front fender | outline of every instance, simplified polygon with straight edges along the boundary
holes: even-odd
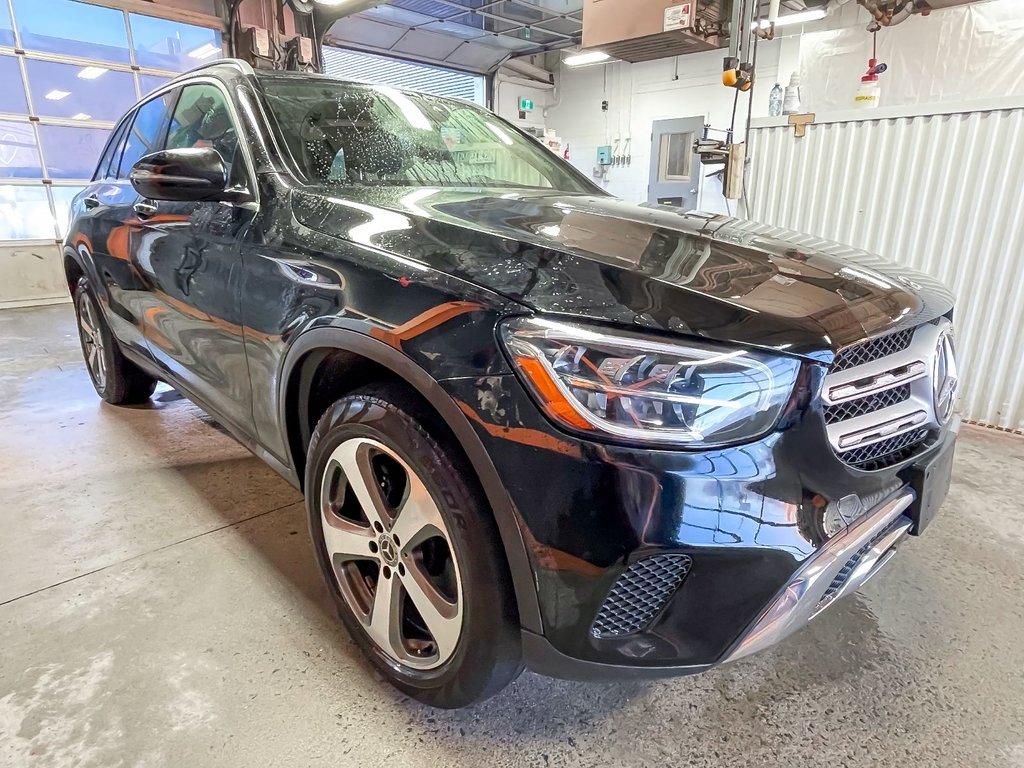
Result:
[[[523,524],[483,444],[464,413],[452,398],[431,375],[400,350],[384,342],[354,330],[335,327],[316,327],[304,332],[295,339],[285,356],[280,377],[279,417],[286,434],[310,434],[313,425],[294,421],[306,418],[312,366],[300,367],[310,354],[325,354],[338,350],[358,355],[387,369],[416,390],[436,411],[452,431],[477,475],[495,518],[510,568],[522,629],[540,633],[542,628],[535,584],[523,532]],[[301,482],[305,447],[288,440],[289,458]]]

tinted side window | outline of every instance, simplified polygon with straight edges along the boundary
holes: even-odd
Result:
[[[166,123],[166,118],[172,104],[174,90],[142,105],[138,110],[127,137],[119,168],[118,178],[126,178],[134,164],[144,156],[163,148],[163,129]]]
[[[131,124],[133,118],[130,118],[116,128],[110,138],[93,176],[93,181],[109,178],[116,175],[120,150],[127,127]],[[113,161],[113,169],[111,166]]]
[[[225,95],[217,86],[206,84],[198,84],[184,87],[170,124],[167,143],[167,149],[206,147],[217,149],[228,171],[228,178],[234,180],[236,176],[231,173],[239,145],[238,133],[234,124]],[[241,163],[237,168],[241,172]]]

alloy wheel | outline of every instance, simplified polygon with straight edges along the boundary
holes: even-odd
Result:
[[[98,389],[103,390],[106,383],[106,362],[104,352],[104,345],[99,323],[92,302],[87,294],[83,290],[78,297],[78,320],[80,336],[88,369]]]
[[[417,671],[439,667],[453,655],[461,634],[463,602],[460,573],[452,542],[440,509],[421,478],[402,458],[381,442],[367,438],[354,438],[341,443],[329,457],[321,484],[320,508],[324,542],[341,595],[370,638],[390,661]]]

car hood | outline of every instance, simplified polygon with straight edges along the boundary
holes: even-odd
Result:
[[[937,281],[858,249],[791,231],[724,216],[680,212],[677,208],[631,205],[610,197],[548,194],[531,190],[457,190],[422,187],[376,187],[331,192],[295,191],[292,209],[297,220],[308,228],[417,261],[501,294],[538,312],[561,314],[775,349],[828,362],[838,349],[892,329],[920,324],[951,311],[953,296]]]

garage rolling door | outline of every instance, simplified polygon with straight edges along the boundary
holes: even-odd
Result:
[[[445,96],[463,98],[486,107],[485,78],[481,76],[428,65],[325,46],[323,50],[324,73],[337,77],[356,81],[394,86]]]

